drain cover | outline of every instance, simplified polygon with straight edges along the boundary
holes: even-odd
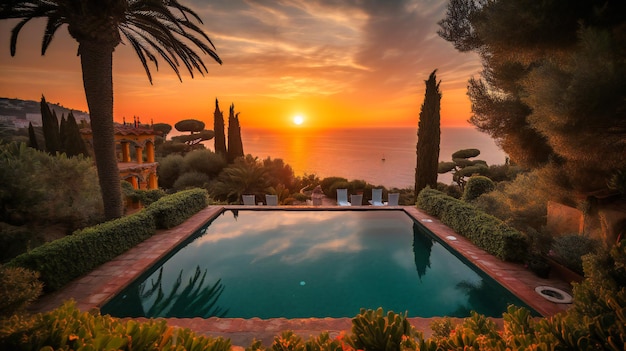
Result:
[[[572,297],[566,292],[560,289],[548,286],[539,286],[535,288],[536,292],[546,299],[552,302],[557,303],[562,303],[567,304],[572,302]]]

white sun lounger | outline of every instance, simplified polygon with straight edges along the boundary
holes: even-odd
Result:
[[[337,189],[337,204],[340,206],[351,206],[350,201],[349,203],[348,198],[347,189]]]
[[[372,200],[369,200],[369,203],[374,206],[383,206],[384,204],[382,201],[382,190],[384,190],[379,188],[377,189],[372,189]]]

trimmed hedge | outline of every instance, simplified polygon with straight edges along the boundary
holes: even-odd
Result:
[[[206,191],[202,189],[192,189],[163,197],[149,206],[143,211],[128,216],[76,231],[71,235],[42,245],[26,253],[19,255],[6,264],[11,267],[21,267],[40,272],[40,279],[44,284],[44,291],[49,292],[57,290],[72,280],[85,274],[102,264],[125,252],[153,235],[157,228],[170,228],[182,223],[191,216],[207,206],[208,200]]]
[[[128,250],[154,234],[156,230],[154,220],[150,214],[143,211],[135,214],[76,231],[72,235],[47,243],[17,257],[9,262],[8,266],[18,266],[40,272],[40,279],[45,283],[44,288],[47,292],[57,290],[72,280],[88,272]]]
[[[461,235],[467,238],[473,243],[495,256],[506,261],[523,262],[527,253],[528,243],[526,237],[521,233],[510,227],[500,220],[479,210],[471,205],[433,189],[426,188],[419,193],[417,200],[417,206],[431,215],[437,217],[445,224]]]
[[[208,206],[208,192],[203,189],[195,188],[178,192],[169,196],[164,197],[153,203],[146,208],[146,211],[153,216],[157,229],[169,229],[182,223],[194,214]]]

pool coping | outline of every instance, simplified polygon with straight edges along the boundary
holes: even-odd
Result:
[[[551,302],[534,291],[536,286],[551,286],[571,293],[571,284],[560,280],[539,278],[521,264],[505,262],[480,249],[435,218],[412,206],[356,206],[352,207],[330,206],[209,206],[196,214],[179,226],[166,230],[158,230],[155,235],[89,273],[73,281],[60,290],[46,295],[34,303],[31,312],[46,312],[58,307],[71,298],[82,312],[101,307],[135,279],[168,253],[172,249],[184,241],[207,222],[218,216],[225,209],[258,210],[401,210],[427,228],[441,240],[498,282],[543,316],[550,316],[566,310],[571,305]],[[304,338],[318,335],[323,331],[329,331],[333,337],[342,331],[350,331],[352,318],[311,318],[289,319],[281,318],[265,319],[219,318],[213,317],[208,319],[196,318],[168,318],[168,324],[189,328],[204,335],[229,337],[233,344],[242,347],[249,346],[253,339],[261,340],[265,346],[270,346],[274,336],[285,330],[291,330]],[[427,337],[431,334],[429,325],[433,318],[409,318],[410,322]],[[501,319],[495,318],[496,322],[502,323]],[[146,318],[134,318],[141,321]]]

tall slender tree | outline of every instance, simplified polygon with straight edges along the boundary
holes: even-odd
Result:
[[[55,111],[51,110],[44,97],[42,96],[40,103],[40,109],[42,116],[42,126],[45,144],[45,149],[48,153],[53,155],[61,151],[60,135],[60,131],[59,122]]]
[[[181,79],[179,68],[183,65],[193,78],[194,70],[203,75],[207,69],[201,57],[188,45],[192,44],[202,52],[221,64],[210,39],[195,22],[203,23],[196,13],[176,0],[91,0],[87,1],[65,0],[10,0],[0,4],[0,19],[21,19],[12,31],[10,41],[11,56],[15,54],[18,35],[25,24],[36,18],[47,18],[42,44],[42,55],[46,51],[58,29],[67,23],[69,33],[78,43],[78,51],[81,61],[84,89],[89,110],[93,135],[93,148],[104,205],[105,217],[109,219],[120,217],[123,213],[121,189],[115,149],[113,114],[113,81],[112,77],[113,53],[124,37],[137,54],[151,84],[152,76],[148,65],[149,61],[157,65],[159,55]]]
[[[239,112],[235,114],[234,109],[234,104],[231,104],[229,113],[228,134],[228,162],[232,163],[239,157],[243,157],[244,155],[243,146],[241,137],[241,133],[239,121]]]
[[[441,93],[439,89],[440,83],[436,78],[436,70],[434,70],[426,81],[426,89],[424,101],[421,107],[420,115],[418,125],[418,140],[416,148],[417,160],[415,178],[415,197],[426,185],[436,189],[437,181],[438,162],[440,149],[440,107]]]
[[[214,143],[215,153],[221,155],[225,158],[227,157],[227,153],[225,133],[225,128],[223,114],[219,107],[219,103],[217,97],[215,101],[214,124],[214,128],[215,136]]]
[[[41,150],[38,144],[39,144],[37,140],[33,125],[29,122],[28,132],[29,136],[29,147],[33,148],[36,150]]]
[[[81,155],[87,155],[87,152],[85,144],[81,136],[79,127],[74,116],[71,111],[68,115],[65,125],[65,136],[63,140],[62,140],[65,152],[69,158],[70,157]]]

